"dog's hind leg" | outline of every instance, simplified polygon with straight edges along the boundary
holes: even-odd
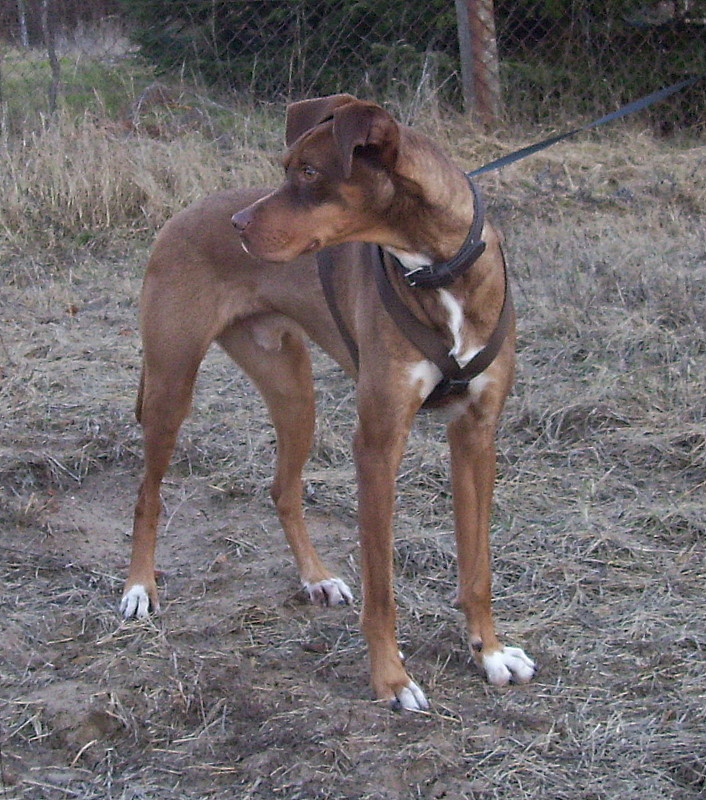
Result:
[[[310,357],[299,331],[284,317],[274,314],[266,314],[232,325],[216,339],[223,348],[254,382],[264,399],[276,431],[277,447],[277,464],[271,492],[282,527],[295,558],[302,583],[312,601],[325,606],[351,602],[352,594],[347,585],[324,567],[310,539],[304,519],[302,504],[302,469],[309,455],[313,439],[315,410]]]

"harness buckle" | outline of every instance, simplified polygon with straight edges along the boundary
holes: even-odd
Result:
[[[463,378],[457,378],[443,377],[427,397],[422,405],[422,408],[432,408],[438,403],[450,396],[461,395],[467,390],[471,379]]]

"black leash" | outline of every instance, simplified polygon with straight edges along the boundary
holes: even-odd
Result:
[[[578,133],[592,129],[606,123],[643,109],[672,95],[706,78],[706,73],[680,81],[670,86],[661,89],[629,103],[614,111],[584,125],[564,133],[553,136],[534,144],[525,147],[494,160],[465,174],[471,177],[508,165],[551,146]]]

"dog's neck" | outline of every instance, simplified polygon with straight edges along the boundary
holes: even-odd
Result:
[[[474,217],[474,203],[466,176],[427,138],[407,129],[402,140],[395,172],[398,183],[396,204],[413,213],[399,214],[407,222],[399,232],[401,243],[385,247],[411,272],[431,264],[449,259],[458,252],[465,240]],[[405,146],[408,139],[410,146]]]

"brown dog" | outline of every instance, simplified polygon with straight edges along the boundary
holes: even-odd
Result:
[[[121,606],[124,616],[143,616],[158,608],[154,556],[161,484],[180,426],[189,409],[195,376],[207,348],[215,341],[246,371],[263,395],[277,433],[277,463],[272,495],[303,584],[312,600],[325,605],[352,601],[350,589],[323,566],[310,540],[303,518],[301,472],[312,443],[314,408],[311,370],[304,334],[324,349],[357,381],[358,426],[353,444],[359,489],[359,523],[363,588],[362,626],[369,648],[372,684],[376,695],[397,707],[424,709],[429,706],[422,690],[407,676],[396,641],[396,614],[392,586],[392,523],[396,474],[413,417],[441,379],[441,373],[400,330],[381,302],[363,242],[374,242],[397,257],[399,269],[388,277],[400,298],[427,327],[437,331],[461,367],[483,347],[497,326],[505,294],[504,263],[498,236],[488,224],[481,227],[485,250],[468,270],[443,289],[410,288],[404,275],[452,257],[462,246],[478,210],[466,177],[429,139],[401,125],[377,105],[338,95],[295,103],[288,108],[285,183],[274,192],[227,190],[191,205],[168,222],[158,236],[149,261],[142,294],[143,371],[136,413],[143,426],[146,466],[135,513],[131,566]],[[498,353],[483,372],[437,403],[446,407],[459,573],[458,602],[465,615],[474,659],[492,684],[531,680],[535,666],[521,649],[503,646],[496,635],[491,610],[489,518],[496,465],[494,439],[497,420],[513,378],[515,325],[512,320]],[[336,302],[344,336],[328,308],[317,272],[316,251],[334,244]],[[355,345],[346,347],[345,333]]]

